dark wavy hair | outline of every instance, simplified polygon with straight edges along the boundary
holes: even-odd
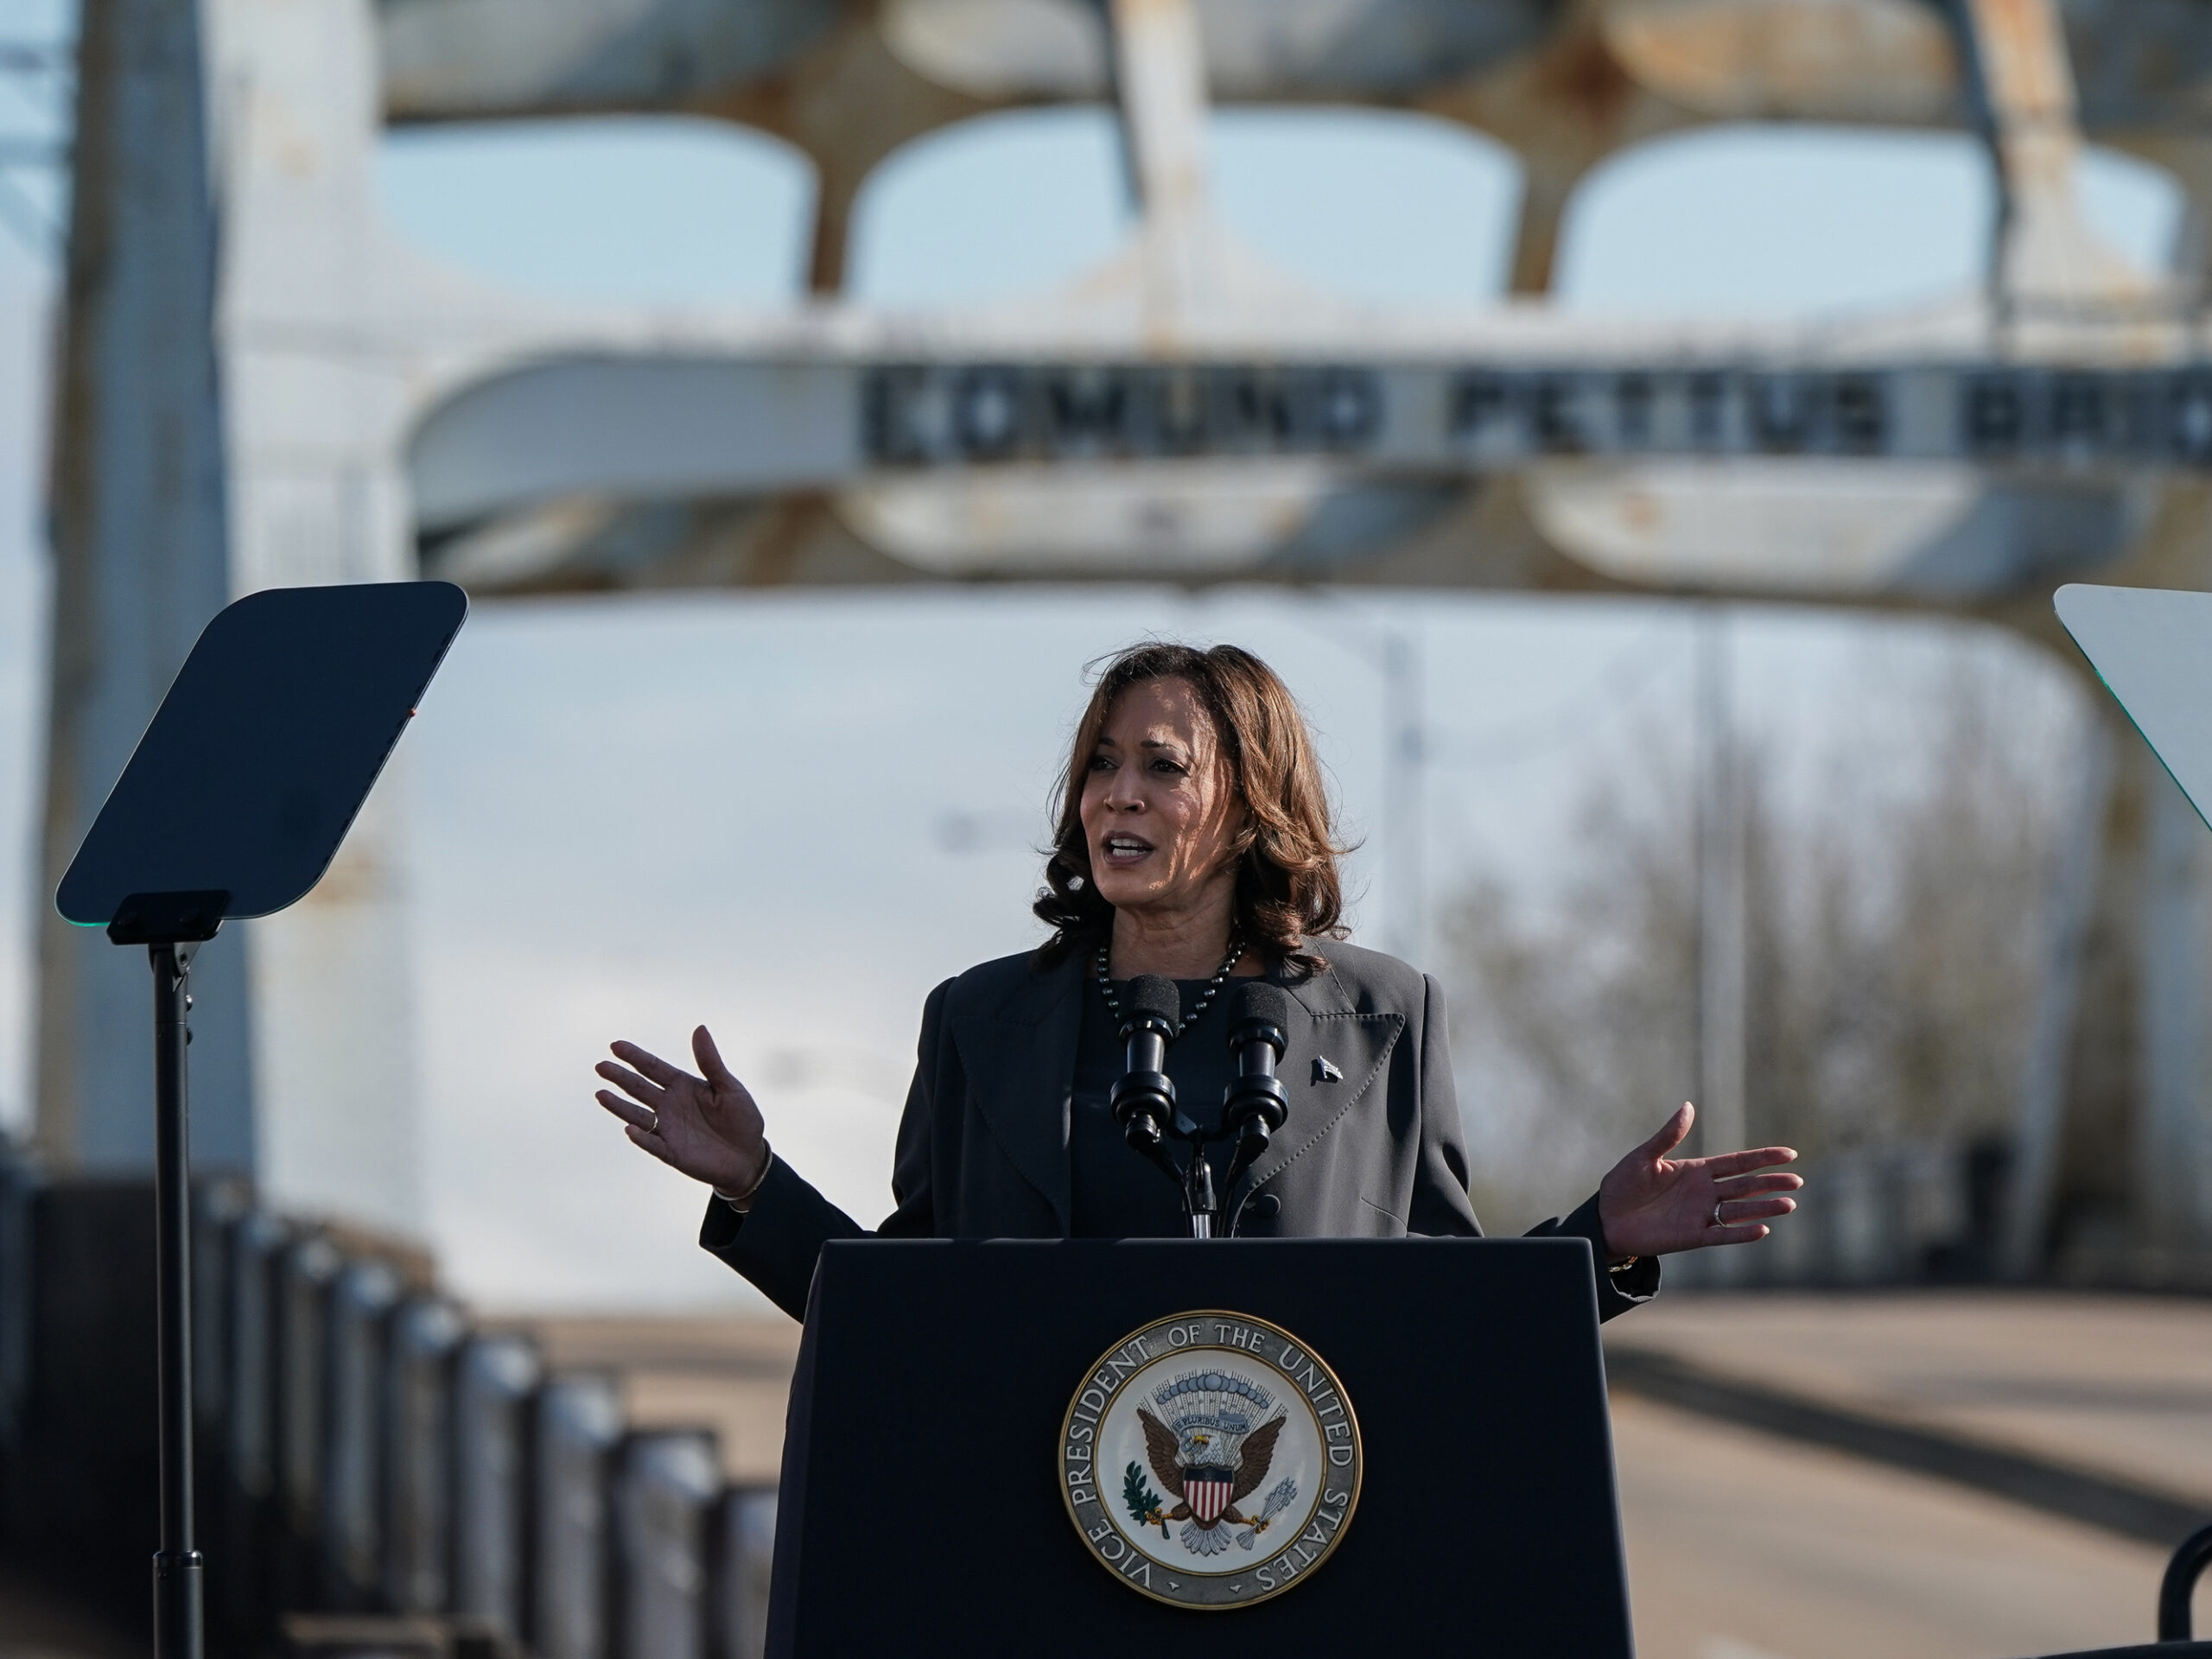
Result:
[[[1248,821],[1233,849],[1237,863],[1232,925],[1248,949],[1313,972],[1327,966],[1308,940],[1345,938],[1338,860],[1347,849],[1336,843],[1326,789],[1301,709],[1281,678],[1257,657],[1231,645],[1201,648],[1149,641],[1126,648],[1098,664],[1092,694],[1075,731],[1070,758],[1059,778],[1056,831],[1033,912],[1054,931],[1038,955],[1047,967],[1077,948],[1093,946],[1108,937],[1115,911],[1096,890],[1080,813],[1084,785],[1101,733],[1119,696],[1135,683],[1179,678],[1190,684],[1211,721]]]

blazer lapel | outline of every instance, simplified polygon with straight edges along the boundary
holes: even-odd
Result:
[[[1407,1025],[1402,1013],[1360,1013],[1332,969],[1288,988],[1309,1016],[1289,1033],[1280,1071],[1290,1103],[1286,1124],[1248,1178],[1253,1189],[1276,1175],[1295,1158],[1326,1136],[1379,1081]]]
[[[1071,1193],[1069,1151],[1072,1084],[1083,1004],[1081,962],[1072,953],[1052,969],[1027,977],[1021,994],[998,1008],[957,1014],[954,1021],[956,1041],[967,1079],[968,1096],[1015,1169],[1047,1199],[1065,1236],[1071,1224]]]

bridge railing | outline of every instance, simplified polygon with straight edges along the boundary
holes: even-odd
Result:
[[[200,1194],[196,1229],[198,1497],[215,1650],[241,1654],[379,1651],[437,1658],[529,1655],[539,1659],[752,1659],[762,1648],[775,1492],[726,1482],[712,1429],[627,1423],[613,1376],[550,1368],[528,1335],[474,1328],[466,1311],[435,1289],[419,1258],[257,1209],[235,1188],[213,1185]],[[0,1553],[131,1624],[146,1598],[155,1512],[151,1190],[147,1184],[51,1179],[22,1153],[0,1146]]]

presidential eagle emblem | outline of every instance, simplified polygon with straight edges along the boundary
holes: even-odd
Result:
[[[1151,1398],[1161,1414],[1141,1404],[1137,1408],[1152,1472],[1179,1503],[1164,1512],[1153,1499],[1137,1519],[1158,1523],[1164,1535],[1170,1523],[1181,1522],[1181,1541],[1196,1554],[1208,1557],[1228,1550],[1231,1535],[1246,1550],[1297,1494],[1296,1480],[1280,1481],[1258,1515],[1248,1517],[1236,1507],[1266,1480],[1286,1417],[1268,1415],[1275,1404],[1268,1391],[1236,1375],[1212,1370],[1180,1376],[1155,1389]]]
[[[1079,1388],[1063,1428],[1062,1476],[1070,1513],[1090,1553],[1133,1587],[1156,1598],[1199,1608],[1243,1605],[1285,1590],[1331,1554],[1357,1498],[1362,1471],[1357,1425],[1334,1373],[1288,1332],[1249,1316],[1208,1312],[1179,1315],[1135,1333],[1101,1359]]]

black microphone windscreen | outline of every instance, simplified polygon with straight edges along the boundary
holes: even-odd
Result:
[[[1294,1028],[1293,1021],[1296,1005],[1290,994],[1281,986],[1262,979],[1252,979],[1238,982],[1232,1000],[1230,1025],[1233,1029],[1249,1020],[1258,1019],[1277,1027],[1287,1035]]]
[[[1179,1027],[1181,1013],[1180,993],[1173,980],[1154,974],[1135,977],[1121,999],[1125,1032],[1147,1015],[1165,1020],[1171,1032]]]

